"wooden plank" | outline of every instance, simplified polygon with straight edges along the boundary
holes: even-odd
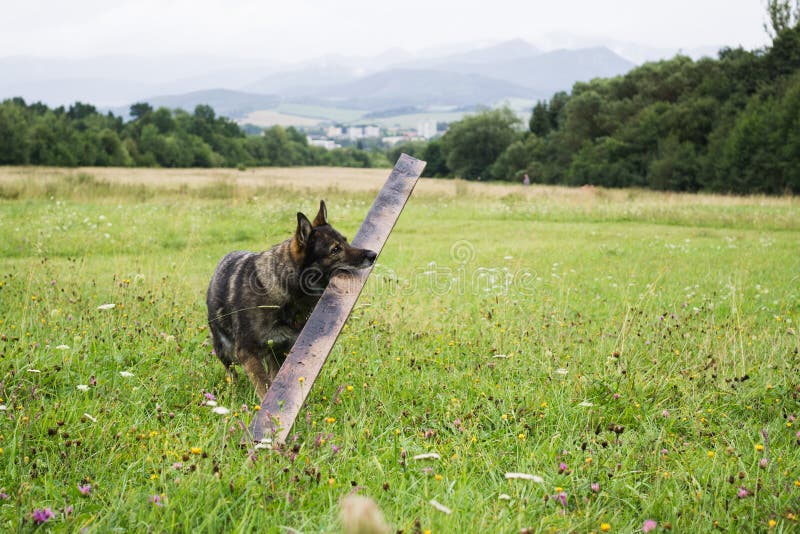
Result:
[[[250,428],[253,440],[257,443],[271,439],[276,444],[284,443],[308,395],[355,304],[372,269],[368,268],[346,273],[341,273],[332,278],[267,392]],[[352,242],[353,246],[372,250],[380,253],[425,166],[425,162],[402,154],[377,197]]]

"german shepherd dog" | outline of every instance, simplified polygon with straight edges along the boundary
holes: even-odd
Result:
[[[294,236],[263,252],[238,251],[227,254],[218,264],[210,282],[207,293],[208,318],[214,351],[230,374],[236,376],[232,365],[237,362],[242,365],[254,386],[259,399],[263,400],[268,386],[274,379],[289,350],[332,276],[338,271],[365,268],[373,264],[378,254],[374,251],[352,247],[345,238],[328,223],[325,201],[321,201],[318,212],[312,223],[303,213],[297,212],[297,225]]]

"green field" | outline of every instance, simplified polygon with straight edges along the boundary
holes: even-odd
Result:
[[[352,238],[375,194],[320,184],[317,188],[238,184],[226,178],[210,184],[176,186],[106,181],[76,170],[41,182],[0,171],[0,531],[176,532],[338,532],[338,500],[353,492],[375,498],[393,529],[405,532],[637,532],[652,519],[660,532],[797,532],[800,513],[800,339],[800,200],[787,198],[686,196],[636,191],[574,190],[445,182],[450,189],[421,186],[408,203],[283,452],[255,451],[242,441],[257,400],[245,376],[230,384],[209,346],[203,292],[218,259],[234,249],[260,250],[291,235],[296,210],[314,213],[319,198],[326,198],[330,221]],[[32,513],[50,508],[54,516],[37,528]],[[220,415],[205,403],[211,396],[231,413]],[[536,480],[506,479],[513,471],[542,477]],[[432,499],[452,510],[448,515],[430,504]],[[413,459],[423,453],[438,453],[439,459]]]

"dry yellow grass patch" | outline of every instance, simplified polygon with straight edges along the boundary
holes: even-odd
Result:
[[[168,188],[187,187],[207,187],[222,183],[243,189],[276,188],[303,191],[335,188],[347,192],[377,192],[386,180],[391,169],[364,169],[329,167],[253,168],[242,171],[224,168],[206,169],[176,169],[97,167],[68,168],[48,167],[0,167],[0,185],[24,182],[42,184],[60,181],[69,176],[88,175],[100,182]],[[424,178],[417,185],[414,195],[485,198],[489,199],[508,198],[514,200],[579,207],[623,205],[635,202],[638,208],[658,208],[698,206],[747,206],[800,207],[800,200],[796,197],[734,196],[661,192],[638,189],[606,189],[592,186],[574,187],[539,185],[526,186],[500,182],[486,183]]]

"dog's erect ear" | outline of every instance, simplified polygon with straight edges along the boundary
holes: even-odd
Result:
[[[313,221],[313,225],[314,227],[326,225],[327,223],[327,211],[326,206],[324,200],[321,200],[320,203],[319,210]]]
[[[297,214],[297,220],[298,222],[295,237],[296,240],[300,246],[305,246],[312,231],[312,226],[310,222],[306,216],[303,213],[299,212]]]

